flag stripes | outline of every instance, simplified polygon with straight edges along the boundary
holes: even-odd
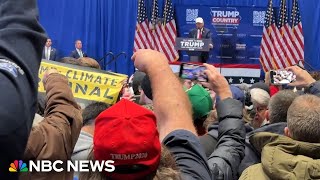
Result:
[[[299,60],[303,60],[304,56],[304,39],[303,35],[301,18],[297,0],[294,0],[290,20],[290,24],[288,20],[287,5],[287,0],[281,0],[280,4],[279,13],[278,19],[276,21],[273,7],[272,0],[269,1],[265,18],[265,22],[263,30],[263,36],[261,41],[260,60],[262,67],[265,72],[269,71],[273,69],[281,69],[297,64]]]
[[[176,61],[179,57],[178,53],[175,49],[175,40],[177,36],[177,32],[175,20],[174,15],[174,9],[173,4],[171,0],[166,0],[163,12],[163,19],[159,15],[158,0],[153,0],[152,5],[151,18],[149,22],[146,12],[145,0],[139,0],[138,9],[137,23],[135,35],[134,46],[134,51],[137,51],[139,49],[153,49],[163,53],[167,57],[168,61],[172,62]]]

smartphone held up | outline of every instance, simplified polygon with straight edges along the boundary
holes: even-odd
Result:
[[[272,84],[277,85],[289,84],[295,81],[296,80],[296,76],[292,71],[282,70],[272,70],[274,71],[270,71],[270,75],[271,81]]]
[[[205,68],[206,69],[204,66],[193,64],[183,63],[182,65],[181,63],[180,69],[179,76],[184,79],[195,80],[199,81],[200,82],[206,82],[208,81],[208,77],[207,76],[204,72]]]

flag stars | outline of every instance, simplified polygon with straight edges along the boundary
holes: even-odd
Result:
[[[230,84],[233,83],[233,79],[230,77],[228,80],[228,81]]]
[[[244,79],[242,78],[239,79],[240,84],[244,83]]]

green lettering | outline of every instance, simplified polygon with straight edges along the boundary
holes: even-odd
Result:
[[[68,79],[72,79],[71,78],[69,75],[70,72],[71,74],[72,70],[68,70],[66,74],[66,76]]]
[[[95,95],[99,97],[100,97],[100,88],[99,87],[95,87],[89,95],[92,96],[90,95]]]
[[[115,80],[117,79],[113,79],[111,83],[111,86],[116,86],[118,83],[119,82]]]
[[[85,81],[87,81],[89,79],[91,83],[93,79],[93,75],[91,73],[90,77],[88,73],[86,73]]]
[[[75,92],[76,94],[77,92],[78,94],[79,88],[83,95],[87,94],[86,93],[88,88],[87,84],[86,86],[85,84],[83,88],[80,84],[76,83]]]
[[[84,72],[82,72],[81,75],[80,80],[82,81],[84,76]]]
[[[77,71],[75,71],[73,77],[74,80],[80,80],[78,79],[77,78]]]
[[[99,82],[100,85],[101,83],[101,77],[99,75],[94,82],[95,83]]]
[[[109,88],[107,89],[106,90],[104,94],[104,98],[108,98],[107,99],[113,100],[113,96],[110,96],[108,95],[110,90]]]
[[[41,74],[48,70],[48,67],[46,67],[40,66],[39,74]]]
[[[104,84],[105,86],[107,84],[108,80],[108,78],[106,78]]]

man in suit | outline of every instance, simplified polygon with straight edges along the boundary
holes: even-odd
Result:
[[[87,57],[86,53],[82,51],[82,44],[81,40],[76,40],[75,43],[75,48],[77,48],[73,51],[71,53],[70,57],[72,57],[76,59],[82,58],[83,57]]]
[[[49,39],[47,39],[45,46],[42,53],[42,59],[50,60],[55,61],[57,61],[58,57],[57,54],[57,50],[55,48],[51,47],[52,43],[52,41],[49,37]]]
[[[196,21],[196,28],[191,30],[189,33],[189,38],[202,39],[210,39],[211,41],[211,31],[208,29],[204,27],[204,22],[202,18],[201,17],[197,17],[195,21]],[[199,56],[200,59],[198,60],[202,63],[206,63],[209,58],[209,52],[195,52],[188,55],[193,56]],[[211,50],[213,47],[212,43],[209,45]]]

